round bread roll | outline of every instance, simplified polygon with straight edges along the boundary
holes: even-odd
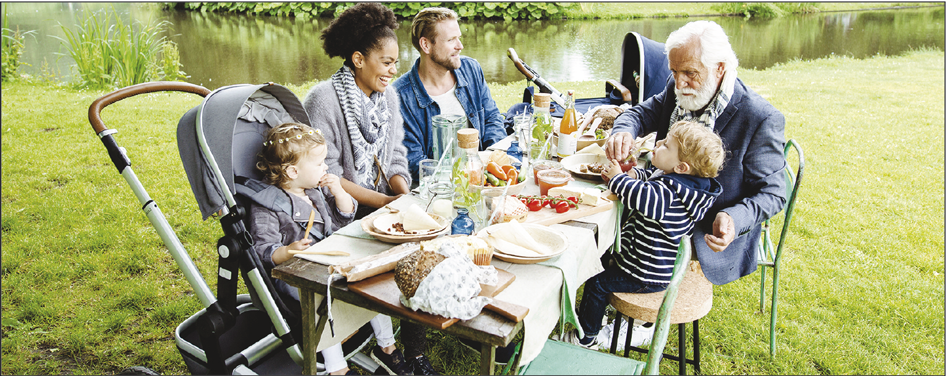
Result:
[[[418,250],[398,261],[395,268],[395,282],[402,294],[409,299],[413,297],[420,283],[429,274],[432,269],[446,258],[438,253],[424,250]]]

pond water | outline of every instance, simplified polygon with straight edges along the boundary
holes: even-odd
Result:
[[[298,84],[327,78],[341,66],[341,59],[330,59],[323,53],[319,33],[332,20],[322,19],[303,21],[297,19],[163,10],[154,3],[6,3],[8,28],[37,31],[36,37],[27,38],[23,61],[31,65],[20,69],[24,73],[38,74],[46,61],[51,70],[65,76],[70,76],[71,57],[56,54],[65,51],[56,36],[64,36],[59,24],[73,26],[83,10],[113,9],[126,18],[140,21],[167,20],[173,24],[169,38],[178,44],[184,71],[190,76],[187,81],[213,89],[228,84],[272,82]],[[767,20],[732,17],[707,17],[726,29],[742,67],[761,69],[794,59],[812,59],[834,55],[862,58],[879,54],[896,55],[921,47],[944,49],[944,7],[937,5],[933,7],[799,15]],[[616,79],[620,77],[621,43],[626,33],[633,31],[653,40],[663,42],[669,33],[690,21],[702,18],[685,18],[616,20],[493,21],[461,21],[465,49],[461,52],[480,61],[488,82],[508,83],[525,79],[506,56],[506,49],[513,47],[521,58],[550,82]],[[419,55],[410,43],[410,21],[403,21],[398,31],[400,50],[399,75],[407,72]]]

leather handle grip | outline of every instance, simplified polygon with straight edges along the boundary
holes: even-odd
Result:
[[[524,64],[517,54],[513,48],[509,48],[507,51],[507,56],[513,61],[515,66],[521,73],[525,75],[528,80],[534,80],[535,76],[530,70],[526,68]]]
[[[212,91],[201,86],[183,82],[177,82],[159,81],[157,82],[149,82],[130,86],[116,90],[99,98],[92,103],[89,108],[89,120],[96,134],[99,134],[107,129],[101,118],[101,111],[107,106],[120,100],[141,94],[162,91],[178,91],[194,93],[205,97]]]

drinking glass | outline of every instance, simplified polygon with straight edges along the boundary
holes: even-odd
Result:
[[[455,212],[453,206],[454,188],[453,184],[448,181],[438,180],[433,180],[428,187],[430,196],[426,210],[427,212],[437,214],[447,219],[452,221],[455,216]]]
[[[419,197],[425,200],[430,197],[429,192],[430,186],[435,179],[436,171],[438,160],[434,159],[424,159],[419,162],[419,175],[420,179],[419,186]]]
[[[520,173],[526,173],[530,165],[530,159],[532,139],[531,131],[532,120],[531,115],[524,114],[514,116],[514,130],[516,134],[519,145],[520,155],[518,157],[523,165],[520,169]]]

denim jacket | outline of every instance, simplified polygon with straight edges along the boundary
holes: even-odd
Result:
[[[419,59],[417,59],[410,71],[396,80],[393,85],[401,101],[400,108],[404,123],[405,136],[403,142],[408,151],[407,156],[412,177],[417,178],[419,160],[432,157],[433,133],[431,119],[441,113],[439,106],[428,94],[419,77]],[[480,150],[484,150],[507,136],[501,114],[490,94],[481,67],[475,59],[461,55],[461,67],[452,71],[457,81],[456,94],[471,125],[479,131],[480,139]]]

